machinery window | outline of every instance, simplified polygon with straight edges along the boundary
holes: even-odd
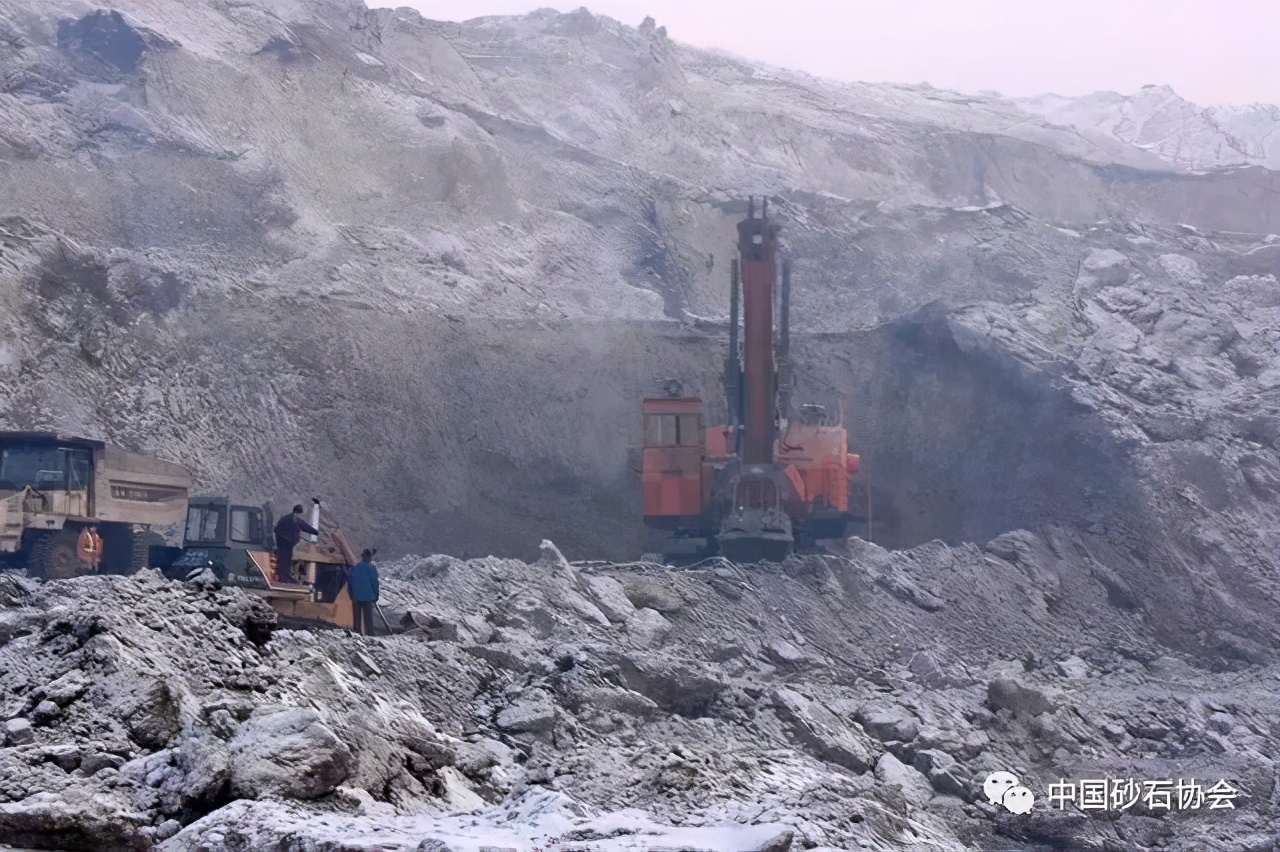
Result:
[[[91,454],[88,450],[80,449],[65,449],[68,459],[68,489],[75,491],[89,489],[91,482],[91,473],[92,467]]]
[[[699,416],[695,414],[681,415],[669,414],[658,414],[645,417],[645,445],[650,446],[700,446]]]
[[[250,523],[249,510],[242,508],[233,508],[230,513],[230,537],[232,541],[245,543],[253,541],[250,535]]]
[[[187,541],[219,543],[223,542],[224,513],[221,507],[211,506],[191,506],[188,510],[186,536]]]
[[[645,444],[652,446],[671,446],[677,444],[677,419],[675,415],[662,414],[646,416],[645,433]]]
[[[51,446],[13,446],[0,449],[0,488],[19,490],[27,486],[42,489],[63,490],[66,486],[65,460],[58,448]]]
[[[677,422],[678,436],[677,443],[681,446],[699,446],[700,442],[699,426],[698,422],[699,418],[696,414],[680,415]]]
[[[250,507],[232,507],[230,514],[230,539],[235,542],[260,544],[263,540],[264,534],[261,509]]]

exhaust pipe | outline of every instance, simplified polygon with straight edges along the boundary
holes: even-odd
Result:
[[[321,507],[321,501],[317,498],[313,497],[313,501],[310,524],[314,529],[319,530]],[[306,569],[308,582],[313,586],[313,597],[314,595],[314,587],[316,580],[316,563],[313,561],[307,563]],[[318,543],[319,539],[319,535],[309,535],[310,541],[314,544]]]

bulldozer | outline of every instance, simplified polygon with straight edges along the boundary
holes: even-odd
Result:
[[[729,347],[722,372],[727,416],[723,424],[710,424],[702,398],[686,395],[679,379],[667,379],[660,395],[642,400],[643,441],[631,464],[641,478],[644,523],[651,535],[651,557],[673,564],[687,564],[718,554],[737,562],[779,561],[791,552],[819,550],[823,541],[846,538],[851,525],[867,519],[850,511],[850,478],[860,470],[861,456],[850,452],[842,415],[833,423],[823,406],[805,405],[792,417],[793,371],[790,354],[791,264],[779,251],[779,224],[769,219],[767,199],[749,198],[746,218],[738,224],[738,256],[731,261]]]
[[[305,535],[295,548],[293,573],[301,582],[281,583],[273,545],[273,513],[270,505],[247,505],[223,496],[191,498],[188,505],[182,547],[152,547],[147,563],[172,579],[186,580],[208,570],[223,585],[239,587],[266,600],[287,624],[325,624],[348,628],[353,626],[353,607],[346,583],[349,571],[356,561],[354,551],[342,530],[328,518],[321,519],[321,500],[313,498],[310,525],[320,531],[318,536]]]
[[[0,431],[0,566],[25,569],[30,574],[52,580],[71,578],[94,572],[128,574],[144,566],[151,546],[160,545],[179,536],[192,479],[183,466],[118,448],[97,440],[49,432]],[[81,548],[82,534],[92,527],[101,539],[100,559],[85,558]]]

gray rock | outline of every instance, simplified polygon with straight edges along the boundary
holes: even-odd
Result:
[[[672,625],[665,617],[655,610],[646,607],[638,610],[631,616],[627,623],[627,631],[637,644],[643,647],[654,647],[660,645],[671,633]]]
[[[612,577],[584,574],[583,581],[590,593],[595,604],[611,623],[625,623],[636,611],[636,607],[627,596],[622,584]]]
[[[773,701],[780,718],[789,723],[793,733],[801,743],[823,759],[859,773],[867,772],[875,762],[876,750],[861,732],[851,728],[818,702],[812,701],[790,689],[781,689],[774,692]]]
[[[78,768],[88,777],[92,777],[104,769],[119,769],[126,761],[118,755],[102,752],[85,755],[81,760]]]
[[[46,686],[44,690],[45,696],[60,707],[65,707],[82,696],[90,687],[90,679],[85,673],[78,669],[74,669]]]
[[[857,720],[869,734],[885,743],[894,741],[906,743],[914,741],[919,733],[919,723],[909,711],[897,705],[883,706],[876,705],[860,708],[856,715]]]
[[[555,724],[555,707],[547,701],[519,701],[503,709],[497,714],[496,723],[500,729],[510,732],[542,733],[552,730]]]
[[[571,590],[564,590],[561,594],[561,600],[571,608],[578,616],[586,621],[603,626],[609,626],[611,622],[600,609],[584,597]]]
[[[529,653],[528,647],[523,644],[514,642],[493,642],[488,644],[467,646],[463,649],[469,654],[485,661],[496,668],[516,672],[525,672],[537,670],[540,662]]]
[[[684,600],[673,590],[654,577],[642,575],[627,581],[624,585],[626,597],[637,609],[647,608],[664,614],[679,611],[684,605]]]
[[[913,655],[908,665],[910,671],[920,685],[928,689],[941,689],[963,685],[967,680],[963,675],[963,671],[957,672],[939,662],[935,655],[928,652],[920,652]]]
[[[663,658],[638,653],[619,657],[618,668],[625,687],[646,697],[666,711],[690,718],[697,718],[707,715],[715,701],[725,689],[726,684],[710,672]]]
[[[33,725],[26,718],[15,718],[7,721],[4,726],[5,742],[11,746],[22,745],[32,742],[34,738]]]
[[[571,571],[572,567],[561,551],[551,540],[543,539],[539,546],[539,561],[548,566],[563,570],[567,570]]]
[[[934,749],[922,749],[916,753],[913,762],[914,768],[925,776],[933,787],[940,793],[968,799],[973,795],[970,787],[961,780],[967,774],[952,756],[942,751]]]
[[[451,620],[442,618],[437,615],[424,613],[416,611],[409,611],[401,623],[422,630],[431,641],[459,641],[460,635],[459,625]]]
[[[924,807],[935,794],[926,778],[912,767],[905,765],[891,753],[886,752],[879,757],[875,767],[875,778],[881,783],[898,787],[907,801],[918,807]]]
[[[788,852],[792,847],[794,839],[794,832],[790,830],[784,830],[773,837],[754,847],[750,852]]]
[[[437,839],[428,838],[421,841],[415,849],[415,852],[455,852],[454,848],[442,841]]]
[[[1012,679],[998,678],[988,683],[987,700],[996,709],[1008,709],[1020,718],[1028,718],[1051,711],[1054,707],[1054,703],[1043,691],[1023,685]]]
[[[41,752],[42,759],[57,766],[67,773],[73,771],[81,764],[81,751],[76,745],[56,745],[43,748]]]
[[[1059,674],[1067,679],[1080,680],[1088,677],[1089,671],[1088,664],[1081,658],[1073,655],[1063,660],[1055,662],[1055,667]]]
[[[61,709],[55,702],[48,700],[43,700],[31,711],[30,718],[32,723],[37,726],[48,725],[61,714]]]
[[[795,667],[812,661],[807,654],[795,645],[783,639],[773,639],[766,644],[765,649],[770,660],[778,665]]]
[[[181,729],[181,689],[164,678],[142,677],[134,685],[136,690],[124,707],[124,722],[132,739],[144,748],[153,749],[163,749]]]
[[[282,709],[251,718],[243,724],[230,745],[232,791],[238,796],[255,797],[274,794],[296,799],[315,799],[330,793],[349,776],[354,766],[354,759],[348,747],[322,722],[314,711],[306,709]]]

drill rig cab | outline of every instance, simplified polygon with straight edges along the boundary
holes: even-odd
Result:
[[[738,257],[731,265],[729,347],[723,375],[727,412],[725,424],[707,426],[703,399],[684,395],[677,381],[666,382],[666,396],[643,400],[644,439],[638,471],[641,475],[645,526],[663,542],[658,546],[666,562],[687,562],[720,553],[737,562],[778,561],[794,550],[813,550],[822,539],[843,539],[857,517],[849,511],[849,478],[859,470],[860,457],[848,451],[844,424],[829,424],[820,406],[802,406],[800,423],[789,420],[792,377],[790,354],[790,263],[779,261],[777,224],[769,219],[767,201],[748,200],[748,217],[739,223]],[[774,312],[776,296],[780,323],[775,330]]]
[[[335,524],[320,521],[320,500],[313,500],[311,525],[321,531],[319,536],[305,535],[294,549],[294,574],[302,581],[295,583],[280,583],[274,550],[272,507],[241,504],[224,497],[192,498],[188,507],[185,536],[182,548],[152,548],[151,563],[172,579],[184,579],[206,567],[225,585],[241,587],[266,599],[282,617],[303,622],[317,621],[344,627],[353,625],[352,604],[347,588],[348,573],[357,560],[347,538]]]

